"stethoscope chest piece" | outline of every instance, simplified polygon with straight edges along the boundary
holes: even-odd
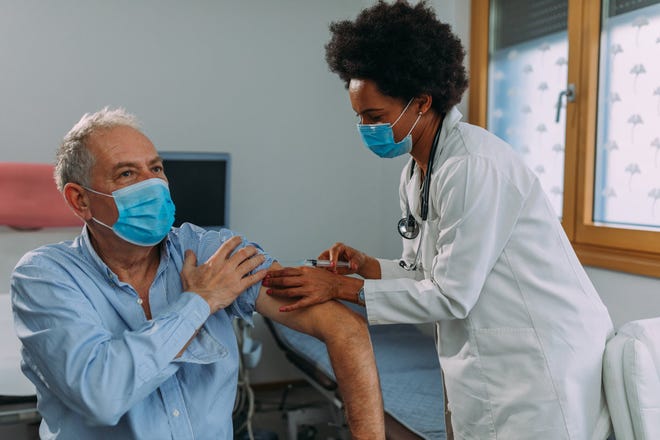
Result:
[[[404,238],[408,239],[412,239],[416,238],[419,234],[420,230],[420,226],[412,214],[408,214],[407,216],[400,219],[398,223],[398,231],[400,235]]]

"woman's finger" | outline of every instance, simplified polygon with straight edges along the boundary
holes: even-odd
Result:
[[[297,268],[291,268],[287,267],[282,269],[272,270],[268,272],[268,277],[269,279],[285,277],[292,277],[301,276],[302,274],[301,270]]]
[[[301,296],[301,292],[294,290],[297,288],[289,288],[291,289],[283,288],[273,288],[269,287],[266,293],[271,296],[288,298],[299,297]]]
[[[344,252],[345,246],[343,243],[335,243],[329,250],[329,256],[328,258],[332,261],[339,261],[340,257]]]
[[[298,276],[288,277],[280,277],[272,278],[269,273],[267,277],[264,281],[264,285],[268,287],[279,288],[284,288],[299,287],[304,285],[305,281],[302,277]]]
[[[319,255],[318,255],[317,259],[322,260],[329,260],[330,258],[330,251],[329,249],[324,251]]]

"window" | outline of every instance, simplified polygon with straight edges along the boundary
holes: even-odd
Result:
[[[599,89],[597,114],[596,171],[594,186],[594,221],[603,224],[615,224],[642,227],[660,227],[660,207],[655,208],[660,195],[660,100],[660,2],[629,2],[625,3],[648,4],[644,8],[629,10],[614,4],[605,12],[602,24],[599,70]]]
[[[538,176],[583,264],[660,277],[660,61],[660,4],[660,0],[534,0],[472,0],[470,122],[483,126],[509,142]]]
[[[562,215],[564,163],[565,124],[564,111],[556,109],[559,93],[566,88],[567,76],[568,43],[566,22],[567,16],[567,1],[547,0],[532,2],[525,0],[492,0],[492,6],[491,47],[488,68],[489,73],[488,92],[487,126],[489,130],[512,145],[538,177],[558,215]]]

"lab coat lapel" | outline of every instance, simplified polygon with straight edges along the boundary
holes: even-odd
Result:
[[[419,223],[422,224],[421,213],[421,202],[422,182],[420,168],[415,166],[412,178],[408,179],[406,183],[406,197],[412,214]],[[450,133],[462,118],[462,113],[454,106],[446,115],[443,122],[439,139],[439,145],[435,154],[434,173],[440,166],[440,157],[443,149],[442,146],[447,140]],[[437,216],[432,211],[435,204],[433,200],[433,195],[431,190],[429,205],[429,219],[434,220]],[[410,165],[407,165],[406,169],[409,169]]]

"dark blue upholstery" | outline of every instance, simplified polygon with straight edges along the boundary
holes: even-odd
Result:
[[[410,430],[426,439],[442,440],[446,438],[444,418],[444,402],[441,372],[433,339],[413,325],[396,324],[390,325],[370,326],[370,332],[379,372],[385,408],[386,412]],[[296,359],[289,358],[304,371],[316,370],[324,377],[335,380],[325,346],[320,340],[278,324],[272,323],[278,342],[294,352]]]

